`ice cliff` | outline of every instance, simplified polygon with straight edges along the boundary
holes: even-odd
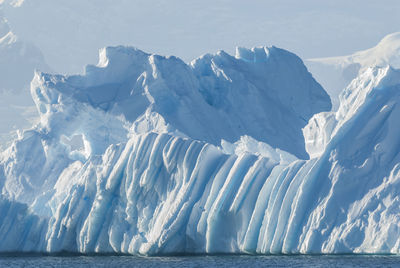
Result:
[[[1,156],[0,167],[0,238],[0,251],[18,251],[103,253],[158,254],[185,253],[304,253],[400,252],[399,205],[400,137],[398,133],[400,72],[389,67],[367,69],[342,93],[339,111],[332,113],[329,97],[311,75],[297,56],[277,48],[238,49],[235,58],[223,52],[201,57],[188,65],[177,58],[151,55],[133,48],[115,47],[102,50],[98,66],[87,66],[85,76],[65,76],[37,73],[31,85],[31,91],[40,115],[40,124],[23,132]]]

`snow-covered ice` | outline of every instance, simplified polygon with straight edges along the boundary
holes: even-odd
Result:
[[[306,60],[305,63],[314,76],[322,85],[331,97],[334,108],[337,109],[339,105],[339,96],[343,89],[354,79],[368,68],[375,66],[383,67],[390,65],[395,68],[400,68],[400,32],[396,32],[385,36],[375,47],[354,53],[352,55],[336,57],[318,58]]]

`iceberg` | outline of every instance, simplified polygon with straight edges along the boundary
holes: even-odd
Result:
[[[400,72],[390,67],[370,67],[353,81],[341,95],[339,110],[332,111],[329,97],[294,54],[275,47],[268,48],[238,49],[235,57],[221,52],[202,56],[187,65],[178,58],[151,55],[134,48],[110,47],[100,51],[99,65],[87,67],[84,75],[67,76],[36,73],[31,85],[31,92],[40,116],[40,122],[31,129],[19,133],[19,137],[0,155],[0,211],[6,211],[0,221],[0,240],[0,251],[43,252],[116,253],[155,255],[185,253],[250,253],[254,254],[297,253],[400,253],[398,181],[400,177],[400,137],[397,132],[399,125]],[[16,219],[22,219],[16,224],[9,224]]]

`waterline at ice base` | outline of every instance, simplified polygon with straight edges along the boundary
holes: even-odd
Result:
[[[250,253],[254,254],[305,253],[400,253],[400,106],[400,72],[390,66],[366,68],[341,94],[338,109],[332,110],[329,96],[307,70],[300,58],[290,52],[274,47],[238,48],[235,57],[223,52],[205,55],[187,64],[178,58],[152,55],[130,47],[110,47],[100,51],[98,66],[87,66],[85,75],[67,76],[36,73],[31,85],[31,92],[40,117],[39,123],[30,129],[21,132],[8,149],[1,153],[0,168],[0,252],[33,252],[120,253],[154,255],[189,253]]]

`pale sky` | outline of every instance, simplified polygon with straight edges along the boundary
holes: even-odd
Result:
[[[390,33],[400,31],[400,0],[337,0],[333,1],[317,0],[248,0],[244,1],[212,0],[194,1],[190,0],[26,0],[20,8],[6,8],[5,13],[13,30],[20,38],[33,43],[42,50],[49,65],[59,72],[74,72],[81,71],[84,64],[97,62],[97,49],[105,46],[121,44],[135,46],[148,52],[179,56],[187,62],[207,52],[215,52],[221,48],[232,54],[236,46],[251,46],[275,45],[292,51],[304,58],[344,55],[374,46],[381,38]]]
[[[214,53],[221,49],[233,54],[236,46],[252,47],[257,46],[276,46],[292,51],[304,59],[319,57],[346,55],[375,46],[385,35],[400,31],[400,0],[394,0],[300,0],[140,0],[0,0],[0,35],[6,34],[10,27],[20,42],[11,48],[0,47],[0,54],[5,55],[0,58],[0,99],[2,103],[0,111],[0,141],[10,138],[9,131],[31,126],[31,120],[37,116],[29,92],[29,83],[33,76],[33,68],[45,71],[51,69],[58,73],[81,73],[87,63],[97,64],[98,49],[110,45],[128,45],[137,47],[147,52],[177,56],[188,62],[208,52]],[[1,93],[3,82],[9,82],[15,85],[16,96]]]

